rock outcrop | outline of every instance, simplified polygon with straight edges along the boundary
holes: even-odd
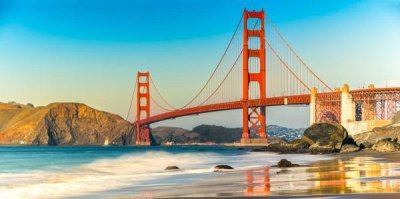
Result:
[[[400,144],[396,142],[398,141],[397,140],[385,139],[379,141],[372,146],[372,149],[377,151],[380,152],[393,152],[400,151]]]
[[[0,144],[17,145],[21,144],[36,145],[102,145],[106,143],[117,145],[127,145],[135,143],[135,134],[133,126],[118,115],[96,110],[83,104],[75,103],[54,103],[47,106],[34,108],[30,107],[26,107],[14,109],[4,109],[0,110]]]
[[[289,142],[282,141],[270,143],[265,147],[257,149],[252,150],[254,151],[267,151],[285,153],[306,153],[309,151],[310,143],[305,139],[307,138],[303,138]]]
[[[323,154],[327,153],[340,152],[343,147],[343,152],[358,151],[359,147],[354,141],[348,134],[346,129],[342,126],[338,124],[326,123],[317,123],[306,129],[302,138],[289,142],[277,142],[268,144],[267,146],[253,151],[268,151],[284,153],[305,153],[309,152],[313,154]]]
[[[347,153],[356,152],[360,150],[360,147],[356,145],[352,144],[345,144],[343,145],[342,146],[342,147],[340,151],[340,153]]]
[[[354,141],[348,134],[347,130],[342,126],[338,124],[330,123],[317,123],[305,130],[304,137],[311,141],[311,145],[309,149],[311,154],[318,154],[338,152],[341,151],[343,145],[347,145],[346,146],[343,152],[346,150],[350,150],[350,148],[358,148],[358,145]]]
[[[396,113],[392,120],[391,124],[387,126],[376,128],[375,128],[371,131],[366,132],[355,135],[353,137],[357,144],[365,146],[367,148],[383,139],[389,139],[393,140],[396,139],[400,140],[400,112]]]

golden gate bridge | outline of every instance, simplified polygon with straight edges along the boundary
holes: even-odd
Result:
[[[201,89],[185,104],[179,107],[172,106],[163,96],[149,72],[138,72],[127,117],[128,120],[130,113],[135,113],[133,124],[136,128],[136,145],[150,145],[150,124],[157,122],[174,118],[203,113],[237,109],[242,109],[243,128],[241,144],[267,144],[266,123],[266,106],[299,105],[310,105],[310,123],[323,122],[332,122],[339,123],[356,133],[365,130],[386,124],[400,108],[400,88],[375,88],[371,85],[368,89],[350,90],[348,85],[344,85],[342,89],[334,89],[321,79],[297,54],[263,10],[259,11],[249,11],[245,10],[236,27],[223,53],[214,70]],[[363,121],[365,129],[358,128]]]

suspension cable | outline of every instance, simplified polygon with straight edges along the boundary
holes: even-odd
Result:
[[[173,111],[177,109],[168,109],[162,106],[150,95],[150,98],[157,106],[166,111]]]
[[[287,69],[290,73],[293,76],[306,88],[310,91],[311,89],[296,75],[290,68],[287,64],[278,54],[275,50],[266,39],[266,43],[267,45],[272,51],[279,60]]]
[[[295,56],[302,64],[303,65],[305,66],[308,71],[312,73],[312,75],[316,77],[323,85],[331,91],[333,91],[333,89],[329,86],[315,74],[315,73],[300,57],[289,44],[275,25],[269,17],[268,15],[265,15],[266,21],[270,23],[273,29],[278,35],[281,38],[284,43]]]
[[[132,106],[134,99],[136,91],[137,84],[137,80],[135,80],[135,82],[133,92],[131,98],[129,107],[127,115],[125,120],[128,120],[128,116],[129,117]],[[135,122],[136,120],[136,115],[134,120]]]
[[[227,74],[218,86],[213,92],[209,97],[208,95],[208,99],[207,97],[203,102],[198,105],[199,106],[203,105],[206,101],[212,97],[222,85],[229,75],[233,70],[233,69],[236,65],[238,61],[242,54],[243,50],[242,50],[239,55],[235,60],[235,61],[230,69]]]
[[[151,83],[160,97],[161,97],[162,101],[164,101],[167,105],[168,106],[171,108],[173,109],[171,110],[175,110],[178,108],[176,108],[169,103],[163,96],[153,80],[150,74],[150,79]]]
[[[243,19],[243,15],[242,15],[235,29],[235,31],[230,40],[228,44],[228,45],[225,50],[216,67],[211,75],[207,81],[204,85],[199,91],[188,103],[181,107],[182,108],[180,109],[185,108],[191,104],[202,92],[206,87],[211,80],[213,76],[214,76],[216,72],[219,68],[222,62],[226,55],[228,50],[230,47],[237,32]]]

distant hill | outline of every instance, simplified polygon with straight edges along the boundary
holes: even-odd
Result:
[[[209,142],[212,143],[229,143],[240,142],[241,137],[242,133],[242,128],[229,128],[221,126],[211,125],[199,125],[201,126],[194,127],[191,131],[186,129],[179,128],[173,127],[159,127],[152,129],[152,134],[158,144],[162,144],[171,143],[180,144],[203,143]],[[299,138],[303,136],[304,129],[292,129],[279,126],[275,125],[269,125],[267,128],[268,135],[271,141],[279,140],[283,139],[284,140],[291,141]]]
[[[152,131],[152,135],[156,143],[160,144],[171,143],[184,143],[188,144],[192,143],[196,143],[200,141],[200,137],[198,133],[194,133],[188,130],[182,128],[172,127],[158,127],[151,130]]]
[[[103,145],[107,139],[109,143],[120,145],[124,145],[134,143],[134,129],[131,124],[119,116],[114,114],[96,110],[83,104],[75,103],[54,103],[47,106],[34,108],[31,106],[27,106],[19,104],[10,104],[0,103],[0,144],[16,145],[20,144],[39,145]]]

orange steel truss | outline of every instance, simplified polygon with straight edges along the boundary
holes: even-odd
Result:
[[[340,90],[335,92],[325,93],[318,93],[316,96],[315,119],[316,117],[317,122],[327,122],[340,123],[341,121],[341,94]]]
[[[137,75],[137,101],[136,118],[138,122],[136,124],[136,144],[141,145],[149,145],[150,143],[150,128],[148,124],[141,123],[142,117],[143,112],[145,117],[143,119],[149,118],[150,116],[150,77],[149,72],[138,72]]]
[[[352,96],[356,106],[356,121],[369,120],[389,120],[393,118],[396,112],[400,111],[400,93],[398,88],[389,88],[381,89],[372,88],[368,89],[364,89],[356,90],[350,92]]]
[[[250,12],[245,9],[243,18],[244,18],[243,47],[243,93],[242,91],[243,96],[242,100],[243,100],[242,108],[243,112],[243,123],[242,142],[248,142],[247,140],[253,137],[267,140],[266,131],[266,127],[265,106],[250,106],[248,102],[249,98],[249,85],[253,82],[258,83],[260,92],[259,98],[262,99],[266,98],[266,69],[265,64],[266,60],[265,53],[265,41],[264,18],[264,11],[256,12],[254,11]],[[259,62],[259,68],[258,72],[249,72],[249,58],[258,58]],[[250,18],[261,20],[260,27],[262,28],[255,30],[248,30],[248,19],[252,19]],[[260,44],[256,49],[249,48],[248,44],[251,37],[259,38]]]

